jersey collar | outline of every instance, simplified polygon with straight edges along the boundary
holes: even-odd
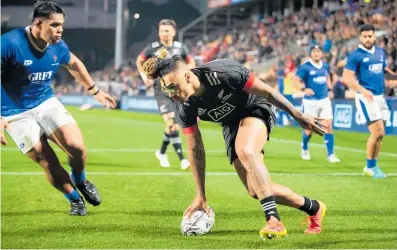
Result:
[[[373,46],[370,50],[365,47],[361,44],[357,46],[359,47],[359,48],[369,53],[374,54],[375,52],[375,46]]]
[[[321,69],[323,65],[323,61],[322,63],[321,59],[319,64],[315,63],[312,59],[309,59],[309,61],[315,68],[320,69]]]
[[[49,46],[48,42],[47,45],[42,49],[35,43],[30,30],[30,26],[26,26],[25,29],[26,34],[31,45],[38,51],[44,53],[47,48]]]

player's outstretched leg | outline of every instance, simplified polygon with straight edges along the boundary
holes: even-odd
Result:
[[[368,128],[370,132],[370,136],[367,142],[367,163],[363,170],[364,174],[371,177],[376,178],[385,178],[386,176],[377,164],[377,158],[379,154],[382,140],[385,134],[384,124],[382,120],[378,120],[368,124]]]
[[[284,205],[295,208],[299,209],[307,214],[308,214],[307,222],[309,223],[308,227],[305,231],[306,234],[319,234],[322,230],[322,221],[324,216],[326,212],[326,208],[325,204],[320,201],[310,199],[306,197],[299,195],[295,193],[290,189],[286,187],[276,183],[272,182],[272,189],[274,194],[275,200],[277,204]],[[246,188],[250,196],[256,199],[259,199],[254,190],[251,183],[252,182],[248,182],[247,171],[239,159],[236,159],[233,164],[242,182]],[[259,161],[263,161],[263,155],[260,155]]]
[[[269,174],[265,165],[261,161],[259,157],[261,151],[268,138],[268,131],[263,121],[257,118],[252,117],[248,117],[243,119],[240,123],[235,143],[235,148],[238,159],[234,159],[233,163],[235,164],[240,162],[247,172],[246,176],[249,182],[252,183],[252,189],[259,199],[265,215],[266,221],[266,225],[259,231],[261,239],[285,237],[287,236],[287,231],[280,219],[275,201],[275,199],[271,185]]]
[[[307,228],[304,233],[309,234],[317,234],[321,233],[322,229],[322,222],[327,210],[325,204],[320,201],[311,199],[300,195],[294,192],[287,187],[273,182],[272,185],[276,199],[277,204],[285,205],[291,207],[296,208],[308,214],[307,222],[309,224]]]
[[[302,135],[302,141],[301,156],[302,160],[311,160],[311,158],[308,146],[310,138],[311,138],[312,134],[313,133],[309,130],[303,130]]]
[[[72,170],[72,174],[71,176],[75,185],[84,197],[88,203],[94,206],[100,205],[101,199],[98,191],[95,185],[91,182],[86,179],[85,172],[86,153],[86,149],[84,144],[82,135],[80,130],[76,123],[64,125],[55,130],[49,137],[62,148],[68,155],[69,164]]]
[[[47,180],[57,189],[63,193],[70,203],[71,208],[69,215],[79,215],[83,216],[87,214],[86,208],[83,200],[76,189],[73,187],[72,182],[68,174],[65,170],[61,165],[55,153],[48,143],[46,136],[42,136],[40,140],[30,151],[26,153],[29,158],[36,162],[43,167]]]
[[[326,145],[327,153],[327,161],[331,163],[340,163],[340,159],[335,155],[334,150],[334,136],[332,126],[332,119],[326,119],[325,121],[328,127],[327,129],[327,133],[324,136],[324,144]]]

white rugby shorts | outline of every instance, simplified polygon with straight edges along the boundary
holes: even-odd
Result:
[[[74,119],[61,103],[53,96],[36,107],[32,109],[19,114],[3,117],[1,117],[8,122],[10,130],[7,129],[7,132],[15,142],[24,155],[35,146],[39,142],[40,138],[44,133],[48,136],[52,134],[56,129],[64,125],[75,123]]]
[[[307,114],[311,116],[318,117],[324,119],[333,119],[333,114],[331,100],[327,97],[319,100],[311,100],[303,99],[302,102],[302,106],[304,114]]]

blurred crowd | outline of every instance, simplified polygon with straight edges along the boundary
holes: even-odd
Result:
[[[187,42],[198,65],[219,58],[233,58],[252,70],[254,65],[261,65],[268,70],[261,72],[256,72],[258,76],[267,83],[277,88],[285,94],[299,97],[303,94],[295,88],[291,78],[301,63],[308,59],[308,47],[312,44],[320,44],[324,52],[324,59],[331,65],[331,74],[335,98],[354,98],[355,93],[349,90],[340,80],[346,60],[348,54],[358,46],[358,27],[365,23],[373,24],[377,30],[377,45],[383,48],[387,55],[388,67],[397,72],[397,9],[396,4],[385,1],[375,1],[375,3],[362,5],[355,3],[350,4],[347,8],[334,11],[330,11],[326,9],[305,9],[287,16],[279,20],[273,17],[252,21],[248,30],[233,30],[220,34],[218,38],[212,41]],[[152,89],[145,86],[134,63],[127,63],[121,70],[115,71],[112,67],[96,72],[91,72],[96,83],[117,98],[123,94],[132,95],[153,95]],[[60,94],[71,93],[84,93],[84,89],[76,83],[62,81],[62,85],[55,82],[56,92]],[[386,83],[385,96],[397,96],[397,78],[386,74]]]

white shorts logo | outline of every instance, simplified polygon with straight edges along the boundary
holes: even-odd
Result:
[[[217,108],[213,109],[208,112],[208,114],[211,118],[214,121],[218,121],[220,120],[232,112],[235,108],[236,107],[228,103],[226,103],[221,106]]]
[[[351,128],[352,122],[352,105],[344,104],[336,104],[335,106],[334,125],[335,127],[342,128]]]

